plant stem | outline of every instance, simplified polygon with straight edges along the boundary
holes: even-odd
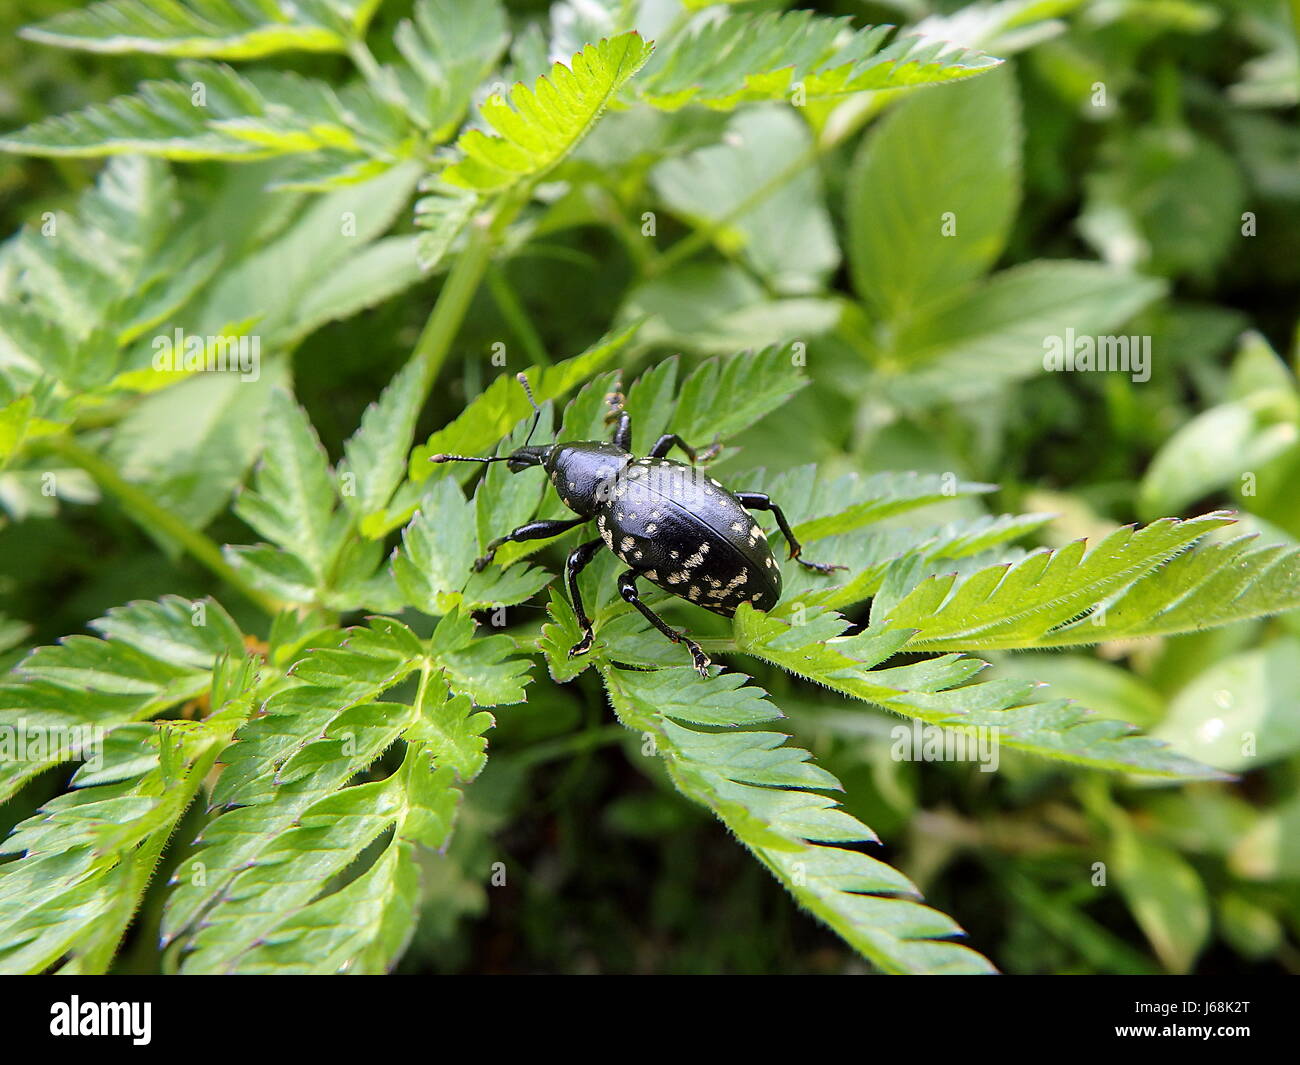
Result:
[[[481,217],[470,221],[470,236],[465,248],[453,264],[431,313],[417,342],[411,359],[420,366],[419,387],[422,396],[427,397],[448,354],[465,314],[490,261],[494,243],[490,225]]]
[[[485,211],[470,219],[468,240],[450,270],[411,357],[411,361],[420,365],[419,384],[421,395],[427,399],[476,291],[491,263],[493,254],[505,229],[529,200],[532,188],[531,183],[524,183],[498,199],[494,210]]]
[[[486,273],[489,290],[502,315],[523,346],[531,362],[545,366],[552,365],[552,361],[546,351],[540,335],[502,269],[493,264]]]
[[[628,735],[627,729],[620,725],[610,724],[581,731],[536,744],[517,754],[499,753],[498,758],[508,760],[517,767],[530,768],[535,765],[581,753],[609,744],[618,742]]]
[[[116,497],[131,514],[144,524],[167,535],[216,576],[228,583],[269,615],[275,615],[282,606],[280,602],[254,586],[236,569],[227,562],[217,544],[172,511],[159,504],[146,490],[126,480],[107,462],[98,455],[77,443],[70,435],[41,439],[41,446],[85,471],[106,492]]]

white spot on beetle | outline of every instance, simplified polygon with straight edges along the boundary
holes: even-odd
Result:
[[[634,545],[635,541],[633,537],[629,536],[624,536],[620,542],[620,552],[628,552]]]
[[[694,600],[698,599],[700,593],[700,589],[697,585],[692,585],[689,590],[688,594],[690,599]]]
[[[647,535],[651,535],[655,533],[658,527],[655,523],[651,522],[646,527],[645,531]]]

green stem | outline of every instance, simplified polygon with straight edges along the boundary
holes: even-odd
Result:
[[[146,490],[126,480],[106,461],[67,435],[40,440],[43,449],[52,452],[85,471],[106,492],[116,497],[131,514],[144,524],[167,535],[212,573],[233,587],[268,614],[274,615],[282,608],[280,602],[254,586],[236,569],[227,562],[217,544],[172,511],[159,504]]]
[[[411,357],[411,362],[420,366],[419,383],[420,394],[426,398],[430,393],[473,298],[491,263],[493,254],[506,228],[530,199],[532,185],[525,183],[498,199],[494,210],[482,212],[470,220],[468,240],[450,270]]]
[[[517,754],[505,754],[497,756],[508,760],[517,767],[526,768],[549,761],[582,753],[601,746],[618,742],[627,736],[627,729],[620,725],[611,724],[582,731],[533,745]]]
[[[490,263],[494,244],[491,228],[483,219],[471,220],[470,236],[465,248],[453,264],[431,313],[417,341],[411,360],[420,367],[418,387],[422,396],[427,398],[449,351],[479,284]]]
[[[553,365],[541,337],[502,269],[492,264],[487,273],[488,286],[493,299],[509,326],[521,343],[532,363],[546,366]]]

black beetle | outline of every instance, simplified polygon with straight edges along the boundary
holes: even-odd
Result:
[[[701,676],[707,677],[709,660],[695,641],[673,629],[638,598],[636,580],[642,577],[673,595],[729,618],[744,601],[763,611],[775,606],[781,594],[782,578],[766,537],[746,509],[771,511],[790,548],[790,558],[821,574],[848,567],[806,561],[781,508],[762,492],[732,492],[694,467],[697,460],[717,454],[717,442],[699,455],[675,433],[661,436],[645,459],[630,455],[631,420],[616,392],[607,397],[614,426],[610,442],[584,441],[528,446],[540,416],[525,375],[517,375],[536,413],[526,443],[509,455],[482,458],[443,454],[432,455],[431,461],[506,462],[511,473],[542,465],[565,506],[580,516],[571,520],[534,520],[489,543],[486,554],[474,562],[476,572],[490,564],[498,548],[507,542],[549,538],[595,519],[601,536],[576,546],[566,559],[565,576],[574,611],[585,635],[569,651],[571,657],[590,651],[594,635],[577,587],[577,575],[601,547],[607,547],[630,567],[619,576],[619,593],[671,641],[685,643]],[[689,465],[664,458],[675,445],[692,461]]]

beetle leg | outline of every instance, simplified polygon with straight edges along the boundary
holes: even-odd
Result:
[[[688,457],[693,465],[698,462],[707,462],[718,454],[721,449],[720,439],[716,437],[712,444],[697,453],[696,449],[688,445],[676,434],[669,434],[662,435],[648,454],[650,458],[664,458],[674,445],[681,449]]]
[[[630,451],[632,440],[632,431],[630,413],[620,410],[611,414],[615,424],[610,442],[626,451]]]
[[[801,558],[802,546],[794,535],[782,510],[765,493],[751,492],[736,492],[735,497],[747,509],[769,511],[773,513],[779,528],[789,544],[790,550],[789,558],[808,568],[824,574],[839,570],[848,570],[847,566],[824,563],[809,562]]]
[[[498,548],[506,543],[548,538],[554,536],[585,523],[589,518],[578,517],[573,519],[536,520],[524,524],[504,536],[496,538],[488,544],[485,554],[476,560],[473,565],[474,572],[481,572],[493,559]]]
[[[692,654],[695,669],[702,677],[707,678],[710,661],[696,642],[684,634],[673,629],[640,600],[636,586],[636,580],[639,575],[636,570],[630,569],[623,572],[619,578],[619,591],[622,598],[633,606],[662,633],[675,643],[684,643]]]
[[[569,658],[587,653],[591,648],[594,637],[591,623],[585,612],[577,582],[577,577],[580,572],[591,560],[599,549],[605,546],[603,539],[597,538],[584,543],[573,549],[566,560],[565,577],[570,599],[578,622],[584,633],[579,642],[569,649]]]

